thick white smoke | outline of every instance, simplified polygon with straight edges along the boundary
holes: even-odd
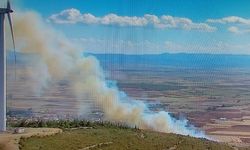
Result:
[[[36,69],[38,70],[37,74],[36,82],[40,87],[45,88],[48,82],[55,80],[69,80],[71,88],[74,93],[78,98],[85,99],[91,99],[102,109],[107,120],[114,121],[124,122],[132,126],[136,125],[138,127],[144,129],[150,129],[162,132],[169,132],[198,137],[205,137],[204,132],[197,131],[194,127],[188,126],[187,120],[178,120],[174,118],[167,112],[163,111],[158,113],[152,112],[148,109],[146,104],[140,101],[131,99],[121,92],[115,87],[110,87],[105,80],[105,77],[97,59],[91,56],[82,56],[82,52],[81,49],[72,44],[68,39],[58,32],[57,32],[43,22],[42,18],[34,12],[18,12],[14,18],[14,27],[18,50],[26,53],[30,53],[38,55],[44,64],[43,67]]]

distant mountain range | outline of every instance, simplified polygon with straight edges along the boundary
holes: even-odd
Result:
[[[157,66],[180,67],[189,67],[194,68],[192,67],[211,68],[250,68],[250,55],[240,55],[218,54],[192,54],[184,53],[172,54],[168,53],[160,54],[133,55],[119,54],[98,54],[86,53],[85,56],[90,56],[88,55],[94,56],[99,60],[101,65],[105,67],[115,65],[146,66]],[[35,54],[16,53],[17,63],[23,63],[27,62],[31,59],[37,59]],[[9,64],[14,62],[14,56],[13,52],[9,52],[7,56],[7,60]]]
[[[96,57],[100,61],[102,65],[116,64],[121,65],[129,65],[127,64],[134,65],[132,64],[138,65],[138,64],[150,66],[158,66],[156,65],[175,67],[192,67],[213,68],[230,68],[234,67],[239,68],[237,67],[244,68],[250,68],[250,55],[240,55],[218,54],[191,54],[183,53],[173,54],[165,53],[163,54],[132,55],[118,54],[85,54],[88,55],[92,55]]]

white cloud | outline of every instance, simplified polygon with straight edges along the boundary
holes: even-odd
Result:
[[[84,14],[81,16],[81,20],[78,21],[81,21],[87,24],[93,24],[98,22],[98,19],[94,16],[92,14],[86,13],[88,14]]]
[[[209,23],[213,23],[216,24],[214,23],[220,24],[229,25],[231,26],[226,29],[229,31],[229,32],[239,34],[250,33],[250,19],[248,19],[236,16],[228,16],[230,17],[226,17],[218,19],[209,19],[205,22]]]
[[[142,27],[151,26],[155,28],[168,29],[174,29],[191,30],[195,30],[208,32],[212,32],[216,30],[216,27],[213,27],[205,23],[196,23],[191,20],[192,19],[187,18],[183,18],[170,16],[168,15],[164,15],[160,17],[154,15],[146,14],[145,15],[141,17],[133,16],[132,17],[128,16],[119,16],[116,14],[108,14],[104,16],[100,17],[95,16],[89,13],[82,14],[79,10],[72,8],[70,9],[64,10],[57,14],[54,14],[49,17],[48,20],[55,23],[62,24],[74,24],[79,23],[88,24],[109,25],[115,25],[123,27],[123,26],[127,26]]]
[[[109,14],[101,18],[97,18],[100,20],[100,24],[106,25],[110,25],[127,26],[145,26],[147,24],[147,20],[145,18],[141,17],[133,17],[123,16],[119,16],[115,14]]]
[[[228,30],[229,32],[239,34],[250,33],[250,28],[241,28],[234,26],[232,26],[228,28]]]
[[[79,10],[75,9],[69,9],[61,11],[59,14],[54,14],[50,16],[49,20],[50,20],[54,22],[59,24],[63,24],[65,23],[74,24],[80,21],[81,21],[82,17],[82,16]]]
[[[212,23],[218,23],[225,24],[232,23],[237,24],[250,25],[250,19],[246,19],[241,17],[235,16],[228,16],[230,17],[226,17],[219,19],[208,19],[207,22]]]
[[[239,28],[234,26],[232,26],[228,28],[228,32],[229,31],[233,33],[239,33]]]

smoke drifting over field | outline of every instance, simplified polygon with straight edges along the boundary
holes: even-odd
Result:
[[[178,133],[178,134],[189,135],[196,137],[206,137],[203,133],[188,125],[187,120],[178,120],[174,118],[167,112],[162,111],[158,113],[152,112],[148,109],[146,104],[140,101],[134,100],[125,95],[114,86],[110,86],[105,80],[105,77],[97,59],[91,56],[82,56],[82,52],[80,48],[74,45],[65,37],[44,23],[41,17],[33,12],[27,12],[19,13],[21,12],[15,14],[14,23],[14,27],[18,50],[22,52],[35,54],[39,56],[39,60],[43,65],[37,69],[36,76],[32,79],[37,80],[36,90],[40,90],[47,87],[48,83],[54,80],[65,80],[70,78],[69,82],[72,90],[77,97],[83,99],[93,99],[94,103],[100,107],[104,113],[107,120],[114,121],[124,122],[131,126],[135,125],[143,129],[151,129],[156,131]]]

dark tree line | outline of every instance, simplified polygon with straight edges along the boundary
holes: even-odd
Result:
[[[134,129],[139,129],[135,126],[129,126],[127,124],[119,122],[98,121],[93,122],[95,121],[79,120],[54,120],[46,121],[42,120],[34,121],[26,120],[22,120],[15,123],[9,124],[10,127],[14,127],[37,128],[59,128],[63,129],[72,128],[91,127],[93,128],[98,127],[116,128],[125,129],[133,128],[134,127]]]

